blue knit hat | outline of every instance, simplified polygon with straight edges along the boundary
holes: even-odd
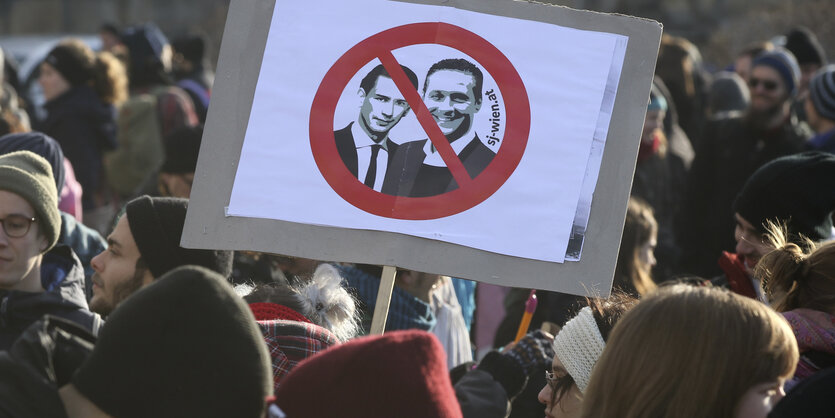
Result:
[[[763,65],[771,67],[778,72],[786,85],[787,89],[793,97],[797,92],[797,88],[801,75],[800,67],[796,59],[792,53],[786,49],[781,47],[776,47],[775,49],[763,53],[757,56],[752,64],[752,68]]]
[[[64,156],[61,146],[54,139],[44,133],[34,132],[18,133],[8,134],[0,137],[0,154],[5,154],[17,151],[30,151],[44,158],[50,164],[59,197],[65,181]]]

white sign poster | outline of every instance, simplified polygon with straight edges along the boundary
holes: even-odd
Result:
[[[400,233],[517,257],[563,263],[589,163],[594,137],[606,134],[612,107],[615,93],[604,94],[620,77],[628,37],[439,6],[375,0],[278,0],[274,12],[227,212],[228,216],[273,219],[305,224]]]

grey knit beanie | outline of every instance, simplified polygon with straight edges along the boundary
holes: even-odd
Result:
[[[61,219],[58,207],[58,195],[50,164],[42,157],[30,151],[17,151],[0,156],[0,189],[12,192],[22,197],[34,208],[36,220],[48,242],[48,246],[44,252],[52,248],[57,243],[61,225]]]
[[[809,84],[810,97],[816,112],[822,117],[831,120],[835,121],[835,65],[829,65],[820,69],[812,79]]]

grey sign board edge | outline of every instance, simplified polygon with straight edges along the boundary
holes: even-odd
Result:
[[[421,0],[407,2],[447,6],[479,12],[555,24],[566,27],[619,34],[630,37],[589,220],[582,257],[580,262],[554,263],[501,255],[452,244],[388,232],[346,229],[257,218],[227,217],[226,212],[242,147],[273,12],[276,0],[232,0],[220,50],[215,84],[181,243],[184,247],[257,251],[338,262],[351,262],[385,265],[476,280],[499,285],[542,289],[582,295],[592,294],[606,296],[614,273],[632,177],[662,30],[660,22],[626,16],[595,13],[539,3],[505,0]]]

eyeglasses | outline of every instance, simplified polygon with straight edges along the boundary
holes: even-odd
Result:
[[[12,214],[3,219],[0,219],[0,222],[6,235],[13,238],[19,238],[25,236],[29,231],[32,223],[36,221],[35,217],[30,218],[22,215]]]
[[[550,387],[553,391],[554,390],[556,389],[558,384],[560,383],[561,379],[558,377],[552,372],[546,371],[545,374],[545,378],[546,382]]]
[[[749,85],[751,89],[756,89],[758,85],[762,84],[763,88],[767,91],[775,91],[778,87],[778,82],[771,80],[763,80],[756,78],[752,77],[749,81]]]

